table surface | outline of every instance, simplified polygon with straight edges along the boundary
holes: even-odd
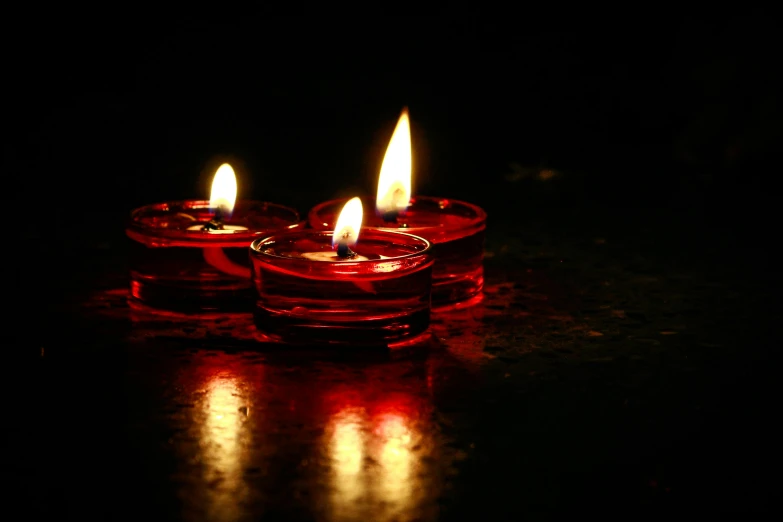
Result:
[[[248,315],[199,320],[156,317],[128,308],[124,244],[120,238],[78,243],[73,254],[49,265],[51,299],[44,313],[34,312],[34,327],[12,344],[22,356],[12,381],[25,383],[11,392],[5,427],[3,490],[32,518],[204,520],[490,520],[595,513],[637,519],[673,513],[753,512],[768,507],[771,484],[757,466],[768,459],[774,433],[770,408],[773,378],[769,355],[774,333],[766,318],[771,306],[764,252],[738,230],[707,224],[700,212],[603,208],[586,203],[571,205],[550,186],[557,181],[541,176],[539,182],[524,180],[525,205],[513,206],[511,193],[489,205],[485,298],[473,308],[434,316],[432,346],[402,353],[290,351],[258,344]]]

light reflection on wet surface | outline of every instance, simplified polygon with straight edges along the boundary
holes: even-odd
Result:
[[[14,397],[27,421],[17,422],[9,453],[21,455],[9,481],[31,492],[27,505],[46,505],[50,519],[104,509],[95,519],[236,520],[509,520],[578,518],[588,511],[614,506],[625,518],[646,517],[671,496],[687,497],[683,484],[699,485],[704,494],[687,500],[701,512],[714,500],[759,499],[735,494],[738,487],[759,488],[748,468],[721,461],[730,447],[763,448],[756,440],[742,447],[725,428],[723,404],[727,382],[740,391],[734,372],[748,357],[747,330],[764,326],[752,306],[744,308],[725,298],[740,288],[760,293],[768,284],[728,279],[720,285],[709,261],[681,271],[653,255],[660,245],[640,256],[635,239],[629,244],[574,235],[573,241],[515,234],[507,239],[522,258],[497,259],[480,305],[433,318],[434,344],[423,354],[370,361],[363,357],[317,358],[311,353],[274,353],[255,339],[251,318],[226,316],[207,320],[167,316],[153,317],[127,306],[127,290],[102,282],[82,308],[74,305],[74,292],[62,293],[63,313],[34,347],[39,357],[27,392]],[[761,395],[748,386],[747,401],[735,401],[743,411]],[[709,411],[721,413],[715,423],[700,425]],[[565,229],[553,230],[552,238],[562,238]],[[74,423],[74,404],[79,405],[79,423]],[[685,435],[701,443],[683,445]],[[564,511],[568,516],[539,516]]]
[[[241,503],[247,495],[248,489],[242,475],[242,468],[247,456],[245,449],[245,439],[253,435],[243,433],[247,410],[238,386],[238,379],[227,372],[218,372],[207,384],[206,396],[202,404],[204,417],[201,427],[200,445],[203,468],[203,480],[208,484],[213,485],[208,496],[210,501],[209,511],[210,515],[223,520],[233,519],[231,506],[235,503]]]
[[[182,517],[187,520],[246,520],[247,512],[269,513],[270,507],[280,503],[281,494],[291,499],[313,499],[313,504],[302,503],[300,516],[328,520],[384,520],[432,519],[436,513],[436,500],[443,488],[444,471],[452,460],[440,437],[440,428],[433,422],[432,383],[438,384],[437,367],[428,359],[348,366],[322,362],[296,367],[267,362],[256,354],[200,351],[179,359],[170,354],[162,359],[177,366],[147,366],[144,371],[152,381],[171,373],[174,377],[168,382],[169,402],[179,405],[175,413],[164,416],[160,430],[176,429],[164,452],[173,454]],[[156,418],[158,412],[142,412]]]
[[[364,411],[359,408],[347,408],[334,416],[327,430],[328,437],[326,443],[331,462],[329,478],[331,487],[330,502],[335,519],[342,519],[355,512],[366,491],[366,478],[362,473],[365,454],[365,440]]]
[[[544,299],[520,301],[520,291],[513,283],[501,282],[487,287],[485,299],[475,306],[434,315],[432,325],[433,343],[423,350],[383,357],[306,353],[258,349],[250,319],[238,314],[196,321],[166,316],[156,317],[109,306],[113,318],[132,321],[126,339],[135,354],[130,358],[147,385],[133,392],[148,394],[138,402],[157,405],[162,411],[138,410],[136,422],[145,425],[157,420],[150,433],[175,433],[160,453],[145,458],[171,461],[174,473],[168,486],[176,488],[178,516],[185,520],[354,520],[359,521],[438,520],[444,500],[460,480],[461,461],[472,459],[485,405],[477,402],[476,393],[484,387],[487,365],[497,362],[499,350],[533,331],[549,331],[553,320],[569,316]],[[505,365],[500,381],[514,375],[514,358],[532,349],[533,344],[514,342],[515,353],[503,355]],[[568,323],[572,337],[583,336],[587,326]],[[154,439],[139,442],[144,447],[153,447]],[[524,376],[535,375],[530,361]]]
[[[413,504],[413,494],[419,488],[420,484],[416,483],[415,474],[420,454],[413,451],[412,440],[420,438],[420,434],[413,433],[407,418],[397,413],[387,413],[380,416],[377,420],[377,427],[373,430],[374,436],[374,448],[378,464],[376,470],[378,475],[376,493],[383,503],[391,506],[395,517],[409,504]]]
[[[423,460],[434,458],[433,448],[421,430],[423,424],[429,424],[419,418],[427,406],[423,402],[418,409],[406,396],[398,396],[392,401],[384,401],[364,406],[348,406],[338,411],[330,417],[326,432],[324,451],[329,470],[329,500],[331,517],[336,520],[350,519],[360,520],[371,515],[373,520],[398,520],[406,518],[406,510],[415,509],[421,513],[426,512],[426,497],[437,497],[443,484],[424,475],[430,470]]]
[[[321,520],[432,520],[438,518],[438,502],[458,450],[448,445],[434,416],[439,396],[455,400],[474,386],[478,366],[488,359],[483,349],[486,339],[485,317],[502,315],[481,305],[434,318],[432,327],[433,343],[425,351],[394,357],[351,362],[315,358],[302,360],[302,356],[247,351],[242,343],[255,343],[252,324],[241,314],[191,320],[166,314],[158,316],[119,306],[101,307],[102,313],[132,322],[127,339],[149,354],[140,371],[147,380],[167,382],[164,402],[178,404],[176,414],[162,417],[161,431],[175,430],[165,453],[172,455],[182,519],[245,520],[249,512],[274,518],[282,508],[286,518],[315,518]],[[174,343],[171,349],[150,347],[149,341]],[[162,391],[154,384],[148,389],[152,402]],[[105,304],[122,295],[106,295],[95,303]],[[279,508],[283,497],[290,499],[288,507]],[[208,345],[202,349],[190,347],[200,341]],[[186,350],[176,343],[180,339],[188,343]],[[234,344],[239,351],[225,351]],[[221,349],[208,349],[215,342]]]

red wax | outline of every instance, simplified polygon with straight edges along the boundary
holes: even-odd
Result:
[[[249,249],[257,298],[254,316],[257,328],[272,340],[291,344],[388,345],[421,335],[429,327],[432,266],[431,245],[424,239],[410,234],[361,229],[357,244],[351,247],[358,257],[349,259],[315,260],[306,256],[333,252],[331,232],[297,229],[253,241]]]
[[[222,311],[227,312],[250,311],[252,307],[252,294],[251,271],[247,253],[248,244],[255,238],[297,225],[300,220],[296,210],[271,203],[251,201],[237,201],[231,216],[222,220],[225,229],[216,231],[203,230],[204,225],[216,217],[214,208],[210,208],[208,201],[178,201],[150,205],[134,210],[125,232],[131,240],[130,264],[131,298],[153,308],[186,312]]]
[[[405,212],[399,214],[394,222],[388,222],[375,210],[375,201],[366,198],[362,199],[364,214],[363,226],[382,231],[402,231],[425,238],[433,244],[433,254],[434,258],[432,300],[433,307],[444,307],[465,301],[479,294],[483,287],[483,254],[486,223],[486,214],[480,207],[460,201],[422,196],[411,198],[411,203]],[[332,230],[346,200],[333,200],[318,205],[309,212],[308,221],[311,227],[318,230]]]

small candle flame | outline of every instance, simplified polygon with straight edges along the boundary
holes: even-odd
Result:
[[[351,246],[356,244],[361,226],[363,217],[363,207],[360,198],[354,197],[345,204],[339,216],[334,230],[332,244],[334,246],[341,244]]]
[[[228,218],[233,211],[237,194],[237,183],[235,174],[233,168],[228,164],[224,162],[217,170],[214,177],[211,190],[210,203],[210,208],[218,208]]]
[[[412,156],[409,117],[406,107],[402,112],[385,154],[379,177],[376,204],[377,211],[382,213],[403,211],[408,207],[411,194]]]

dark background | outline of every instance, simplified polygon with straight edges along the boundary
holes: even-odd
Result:
[[[767,12],[732,7],[731,11],[551,9],[523,7],[518,13],[488,16],[447,12],[438,16],[254,17],[234,14],[231,21],[166,19],[141,13],[74,13],[5,20],[4,69],[6,138],[3,143],[5,197],[11,211],[5,218],[23,233],[33,253],[12,283],[26,286],[15,304],[35,330],[8,327],[3,336],[21,336],[25,354],[38,350],[38,331],[52,339],[68,326],[52,318],[88,290],[68,281],[71,271],[116,270],[95,253],[105,248],[121,258],[124,221],[134,207],[165,200],[207,198],[215,165],[229,160],[238,171],[240,196],[292,205],[304,214],[312,205],[335,196],[374,192],[380,162],[402,106],[410,107],[414,147],[414,191],[423,194],[467,199],[488,209],[490,242],[510,241],[533,221],[549,220],[549,237],[583,236],[592,242],[591,228],[616,231],[615,252],[632,257],[640,243],[665,239],[654,258],[660,271],[679,262],[734,265],[757,285],[757,300],[764,303],[747,335],[748,355],[739,373],[732,358],[714,379],[714,420],[682,435],[689,445],[675,454],[650,434],[650,453],[694,468],[692,483],[709,499],[725,471],[732,481],[721,494],[743,485],[765,499],[772,486],[761,475],[744,480],[764,463],[770,431],[745,428],[773,415],[772,327],[762,326],[778,307],[769,289],[779,278],[772,254],[778,233],[776,148],[782,137],[777,19]],[[19,412],[38,416],[36,400],[15,389]],[[530,182],[545,167],[561,173],[550,189]],[[64,393],[94,373],[80,368],[81,381],[59,376]],[[732,324],[735,345],[745,346],[744,324]],[[71,424],[70,407],[43,413]],[[100,449],[86,456],[97,461],[114,446],[107,437]],[[754,496],[744,493],[730,500],[736,508]],[[733,468],[712,458],[729,452]],[[52,478],[49,496],[54,499],[60,485]],[[19,452],[19,466],[34,475]],[[683,300],[690,289],[670,297]],[[33,499],[37,485],[24,491]],[[46,505],[56,514],[56,501]]]
[[[207,197],[216,161],[231,160],[240,174],[240,195],[297,206],[303,212],[321,200],[343,193],[373,193],[381,158],[401,108],[410,107],[415,144],[415,191],[425,194],[468,198],[481,204],[503,192],[512,165],[568,169],[583,176],[579,196],[617,209],[647,204],[685,208],[715,204],[732,218],[760,206],[757,199],[777,177],[769,167],[773,148],[781,140],[780,89],[773,51],[776,41],[776,19],[764,11],[562,10],[537,8],[504,15],[383,16],[350,18],[235,16],[231,21],[164,19],[133,14],[44,21],[20,21],[6,42],[6,84],[13,94],[5,101],[10,139],[3,148],[9,183],[23,186],[13,200],[24,207],[31,199],[67,210],[72,219],[88,219],[108,235],[135,206],[163,200]]]

